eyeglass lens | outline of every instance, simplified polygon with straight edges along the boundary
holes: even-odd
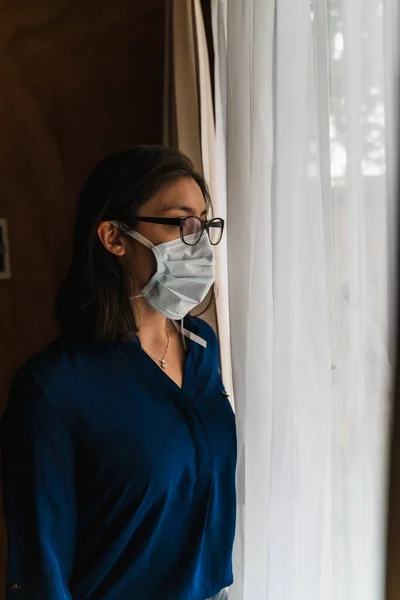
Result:
[[[194,217],[188,217],[183,222],[183,235],[185,243],[189,245],[195,245],[200,240],[203,230],[203,224],[200,218]]]
[[[185,242],[189,245],[194,245],[198,243],[202,235],[204,227],[203,221],[197,217],[188,217],[183,222],[183,237]],[[217,218],[210,221],[208,227],[208,231],[211,244],[216,245],[221,241],[223,230],[222,220]]]
[[[210,221],[208,230],[209,234],[210,241],[212,245],[218,245],[221,240],[223,232],[223,227],[222,220],[218,218],[217,218]]]

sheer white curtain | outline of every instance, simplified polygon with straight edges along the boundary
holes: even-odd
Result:
[[[234,0],[213,0],[213,23],[216,58],[217,180],[219,193],[223,195],[225,173],[227,192],[229,283],[231,341],[239,443],[238,482],[238,526],[235,550],[235,583],[231,591],[232,600],[379,600],[383,599],[390,368],[389,351],[390,262],[394,251],[393,232],[387,221],[393,206],[394,137],[385,127],[395,119],[392,100],[395,60],[393,51],[397,30],[387,14],[396,12],[396,0]]]

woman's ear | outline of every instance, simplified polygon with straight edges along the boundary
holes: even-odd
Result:
[[[126,247],[127,241],[119,229],[113,224],[109,221],[104,221],[99,224],[97,231],[100,240],[106,250],[113,254],[117,256],[124,256],[126,252]]]

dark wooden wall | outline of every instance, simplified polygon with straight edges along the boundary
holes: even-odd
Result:
[[[0,280],[0,410],[3,405],[11,374],[17,365],[55,334],[54,323],[51,317],[53,294],[69,262],[71,229],[77,196],[85,177],[99,159],[110,152],[137,143],[161,143],[162,121],[164,18],[164,0],[87,0],[83,2],[67,0],[24,0],[0,5],[0,217],[9,219],[12,277],[9,281]]]
[[[0,0],[0,217],[9,220],[12,280],[0,280],[0,412],[4,406],[12,373],[26,358],[48,342],[57,332],[52,315],[53,296],[69,262],[72,225],[78,193],[87,174],[103,156],[118,149],[139,143],[161,143],[162,121],[165,0],[17,0],[10,2]],[[4,525],[1,520],[0,564],[4,565]],[[0,599],[4,588],[3,575],[0,579]]]

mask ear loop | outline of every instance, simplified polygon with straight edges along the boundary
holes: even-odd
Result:
[[[110,221],[110,223],[116,227],[123,233],[134,239],[135,239],[150,249],[151,249],[155,248],[154,244],[153,244],[146,238],[134,230],[130,230],[126,228],[120,223],[116,221]]]
[[[138,241],[150,249],[155,247],[149,240],[137,232],[133,230],[129,231],[122,226],[119,222],[115,221],[111,221],[109,222],[123,233]],[[129,296],[129,300],[137,299],[143,297],[143,294],[133,296]]]

